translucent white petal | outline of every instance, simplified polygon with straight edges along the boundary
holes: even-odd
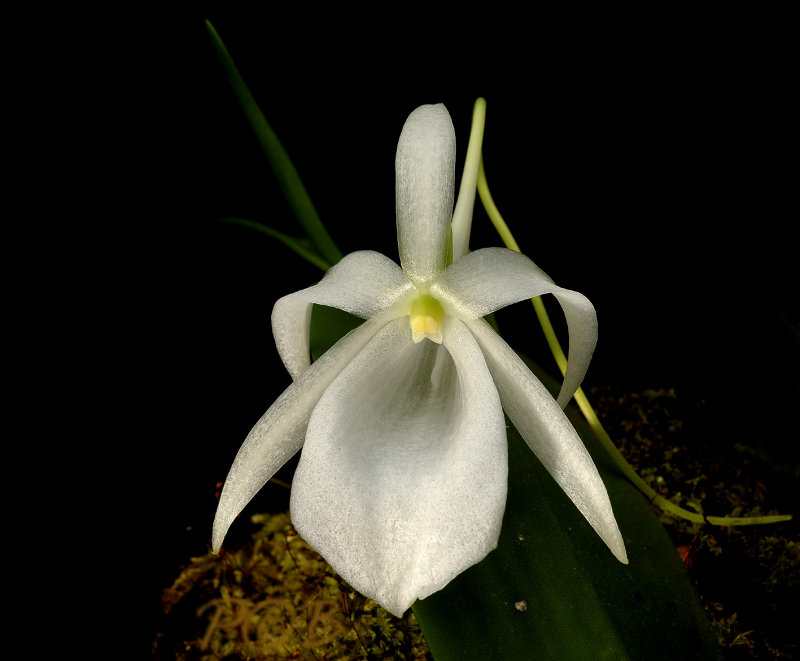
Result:
[[[519,432],[548,471],[619,560],[627,564],[625,549],[604,484],[585,446],[564,413],[546,389],[508,345],[481,319],[466,323],[480,344],[499,393],[503,407]]]
[[[427,340],[414,344],[406,318],[388,323],[327,389],[313,413],[292,488],[291,515],[297,530],[351,585],[399,617],[416,600],[437,591],[466,568],[479,561],[496,546],[505,505],[507,477],[507,445],[504,420],[497,392],[477,343],[460,320],[447,319],[442,346]]]
[[[398,144],[396,158],[396,210],[399,253],[403,269],[414,284],[424,290],[429,282],[444,269],[450,237],[450,223],[452,218],[455,181],[455,133],[450,116],[443,104],[421,106],[411,113],[404,126]]]
[[[447,312],[463,319],[476,319],[510,304],[548,293],[555,295],[565,314],[569,333],[568,366],[557,402],[564,408],[584,379],[597,342],[598,328],[595,309],[589,300],[580,293],[559,287],[537,266],[526,256],[506,248],[485,248],[468,254],[447,268],[430,288],[431,295],[441,302]]]
[[[302,447],[311,412],[324,391],[352,358],[356,355],[384,324],[383,318],[378,317],[366,322],[346,335],[329,350],[295,381],[284,392],[259,420],[248,435],[236,456],[224,484],[213,525],[213,550],[218,551],[232,522],[251,499],[282,465]]]
[[[375,251],[362,251],[349,254],[329,270],[318,284],[286,296],[277,301],[272,311],[272,327],[276,346],[283,362],[294,380],[310,366],[309,331],[313,303],[337,308],[363,318],[369,318],[393,306],[414,288],[394,261]]]

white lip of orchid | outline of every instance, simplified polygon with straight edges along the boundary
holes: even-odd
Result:
[[[459,204],[452,223],[455,138],[448,112],[442,105],[420,107],[409,116],[400,138],[397,155],[398,237],[401,266],[378,252],[364,251],[348,254],[318,284],[279,299],[273,310],[272,325],[277,349],[294,382],[256,423],[237,454],[225,483],[214,523],[212,548],[217,552],[233,520],[274,473],[302,447],[302,454],[293,480],[290,509],[296,530],[354,587],[399,617],[415,601],[436,592],[465,569],[483,559],[497,545],[505,504],[508,465],[504,410],[528,445],[621,563],[628,559],[603,483],[583,443],[562,410],[583,378],[596,342],[596,315],[590,301],[578,293],[560,288],[526,256],[503,248],[487,248],[467,253],[471,204]],[[565,311],[570,339],[570,367],[557,403],[516,354],[481,318],[499,308],[546,293],[553,293]],[[339,308],[366,320],[311,365],[309,358],[309,328],[313,303]],[[454,263],[446,267],[443,251],[452,229]],[[471,148],[472,159],[480,158],[480,149]]]

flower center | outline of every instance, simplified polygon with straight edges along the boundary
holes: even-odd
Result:
[[[429,295],[421,294],[413,301],[410,312],[410,323],[413,341],[417,343],[426,338],[441,345],[443,338],[442,334],[445,315],[444,310],[439,302]]]

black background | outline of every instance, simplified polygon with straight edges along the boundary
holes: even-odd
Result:
[[[103,327],[87,349],[97,360],[104,422],[96,439],[104,462],[114,465],[109,504],[124,507],[123,523],[99,510],[92,526],[101,539],[120,537],[131,572],[130,601],[149,619],[135,628],[137,640],[148,641],[160,591],[174,578],[181,563],[206,551],[215,504],[214,494],[249,428],[290,381],[275,352],[268,319],[276,298],[313,283],[322,273],[261,235],[215,222],[227,214],[260,220],[291,234],[300,234],[211,49],[202,19],[210,17],[298,169],[318,212],[343,252],[372,248],[397,259],[394,219],[394,150],[404,119],[419,104],[445,102],[456,126],[461,171],[474,98],[487,98],[484,158],[492,194],[524,251],[560,285],[586,294],[597,308],[601,337],[585,385],[615,385],[625,388],[676,387],[681,395],[707,401],[722,428],[783,453],[796,451],[796,431],[788,426],[798,404],[795,240],[797,139],[786,44],[772,20],[751,23],[746,16],[682,17],[602,17],[602,28],[591,16],[533,20],[522,35],[507,30],[520,20],[511,14],[494,25],[475,15],[451,24],[404,16],[343,25],[284,9],[267,19],[247,13],[212,9],[203,15],[142,21],[119,101],[126,109],[124,121],[100,121],[101,151],[112,153],[106,233],[93,280]],[[498,315],[508,341],[553,370],[531,310],[520,307],[512,316]],[[482,212],[476,212],[472,248],[501,244]],[[285,507],[285,492],[269,485],[257,498],[260,510]]]

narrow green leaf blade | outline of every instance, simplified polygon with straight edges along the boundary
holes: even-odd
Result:
[[[222,40],[210,21],[205,22],[214,48],[221,62],[232,89],[256,135],[275,175],[284,197],[306,233],[322,256],[331,264],[335,264],[342,258],[342,254],[335,244],[322,223],[292,162],[275,133],[267,121],[238,70]]]
[[[239,225],[265,234],[279,241],[292,250],[297,254],[322,270],[326,271],[332,266],[322,258],[316,251],[313,246],[309,246],[307,241],[289,236],[269,226],[249,219],[234,217],[223,217],[219,222],[230,224]]]

